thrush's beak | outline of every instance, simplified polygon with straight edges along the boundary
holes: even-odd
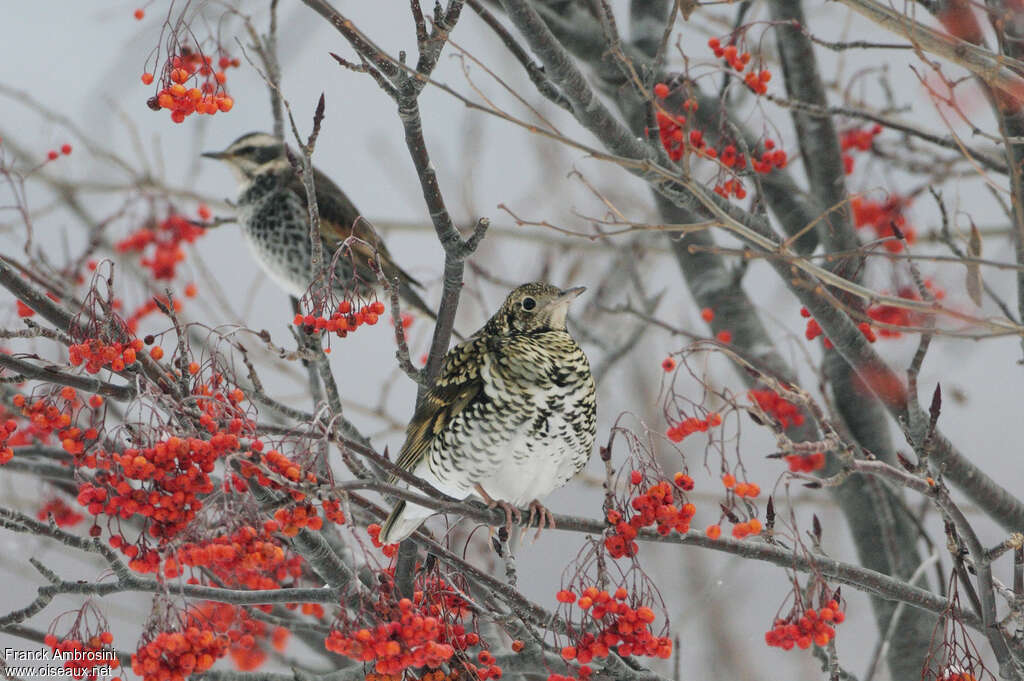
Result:
[[[205,152],[201,154],[202,157],[220,160],[227,158],[231,155],[226,152],[222,151],[218,152]]]
[[[576,298],[586,290],[586,287],[580,286],[560,291],[559,295],[548,304],[548,307],[553,307],[559,305],[566,305]]]

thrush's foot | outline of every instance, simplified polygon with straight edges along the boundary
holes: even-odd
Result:
[[[522,517],[521,513],[517,507],[505,501],[500,501],[494,500],[479,484],[474,487],[489,508],[499,507],[504,511],[506,518],[505,528],[510,532],[514,524],[520,524]]]
[[[532,526],[536,517],[537,521],[537,529],[534,538],[539,538],[542,530],[546,526],[552,529],[556,528],[555,518],[539,501],[535,499],[529,505],[530,512],[528,526]]]

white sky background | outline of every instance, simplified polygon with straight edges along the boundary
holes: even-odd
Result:
[[[68,117],[102,145],[137,163],[131,129],[142,139],[148,161],[168,184],[192,189],[213,200],[234,197],[235,185],[225,167],[196,159],[199,151],[222,148],[242,133],[272,127],[263,83],[247,63],[229,72],[228,86],[237,103],[231,113],[189,118],[180,126],[144,106],[153,89],[138,82],[157,40],[163,8],[152,4],[143,23],[132,19],[133,6],[75,2],[7,3],[0,29],[0,85],[27,91],[40,103]],[[398,263],[429,285],[428,301],[437,302],[442,259],[405,146],[393,103],[370,78],[340,69],[327,52],[353,55],[335,29],[300,4],[284,2],[280,20],[283,89],[305,133],[317,98],[324,91],[328,112],[313,161],[341,185],[371,221],[422,225],[422,229],[390,231],[386,240]],[[483,214],[497,227],[513,228],[496,204],[505,203],[520,215],[582,230],[590,228],[576,213],[601,217],[605,209],[567,174],[576,167],[631,217],[640,222],[656,220],[650,195],[642,183],[496,119],[468,111],[448,96],[429,88],[421,101],[426,137],[449,209],[464,229]],[[765,648],[763,637],[788,586],[782,570],[694,549],[644,547],[640,550],[667,600],[684,661],[682,678],[721,678],[723,659],[732,659],[743,679],[821,678],[809,653]],[[920,378],[925,401],[939,379],[946,395],[940,426],[953,442],[1010,490],[1024,491],[1024,467],[1020,462],[1020,347],[1014,340],[964,341],[936,340]],[[254,329],[268,328],[277,342],[290,345],[288,298],[261,275],[232,225],[202,236],[189,255],[201,259],[234,308],[235,316],[189,301],[184,316],[213,324],[244,322]],[[382,378],[394,382],[384,405],[393,421],[404,424],[411,412],[414,386],[394,369],[392,331],[383,323],[333,343],[332,361],[353,421],[394,452],[401,446],[402,434],[357,408],[378,406]],[[501,235],[495,228],[472,261],[498,280],[513,285],[545,275],[555,284],[598,286],[607,267],[606,251],[589,248],[582,264],[555,248]],[[682,342],[657,329],[606,378],[599,394],[599,441],[605,442],[614,417],[626,409],[638,413],[659,433],[665,428],[657,401],[661,359]],[[69,179],[121,180],[64,130],[6,96],[0,99],[0,134],[39,155],[68,141],[76,151],[46,169]],[[27,604],[38,582],[24,561],[33,554],[66,577],[95,578],[97,573],[51,545],[0,532],[0,573],[10,586],[0,591],[0,613]],[[764,264],[752,265],[746,286],[776,338],[793,363],[804,366],[803,350],[820,357],[820,344],[803,341],[798,305]],[[519,581],[527,595],[552,607],[561,569],[582,544],[582,536],[552,531],[520,551]],[[542,100],[468,8],[453,35],[456,42],[497,71],[571,136],[591,145],[595,140]],[[648,291],[666,291],[657,315],[698,334],[707,331],[659,237],[642,263]],[[415,49],[407,1],[336,2],[367,35],[392,52]],[[867,600],[845,588],[850,613],[837,638],[841,662],[860,676],[876,636]],[[884,54],[899,104],[913,104],[912,111],[898,114],[936,131],[943,128],[902,52]],[[967,212],[982,226],[1006,224],[996,201],[976,180],[942,188],[962,230]],[[468,270],[458,327],[469,333],[501,302],[506,289],[482,281]],[[849,38],[898,40],[858,21],[848,24],[845,9],[831,4],[810,11],[814,33],[834,40],[849,25]],[[774,443],[746,421],[742,453],[754,479],[767,491],[783,468],[764,459]],[[59,262],[63,241],[78,245],[82,236],[62,212],[49,212],[35,219],[35,237]],[[860,154],[850,188],[907,191],[917,184]],[[839,516],[825,504],[801,505],[797,515],[808,528],[812,509],[826,522],[826,546],[835,558],[855,560]],[[551,509],[596,517],[600,512],[599,490],[577,482],[549,498]],[[138,598],[120,598],[108,609],[119,648],[133,649],[141,615]],[[33,481],[0,474],[0,496],[34,509],[47,490]],[[804,182],[788,114],[768,104],[765,111],[782,132],[771,134],[790,153],[790,172]],[[707,58],[708,14],[677,25],[689,54]],[[700,470],[704,447],[696,435],[683,446],[700,491],[718,493],[718,481]],[[963,268],[928,269],[959,305],[973,309],[962,287]],[[453,51],[447,48],[436,78],[473,97]],[[880,340],[878,348],[895,366],[907,366],[917,340]],[[939,227],[926,193],[907,214],[919,233]],[[473,82],[517,114],[527,116],[479,68],[472,67]],[[18,256],[23,234],[4,213],[0,251]],[[883,63],[877,55],[852,52],[841,57],[846,75]],[[270,383],[279,397],[305,400],[302,382],[284,377]],[[990,270],[985,277],[1015,307],[1011,277]],[[429,325],[419,319],[412,329],[414,361],[426,348]],[[712,382],[742,389],[735,374],[712,361]],[[986,242],[987,257],[1011,258],[1013,249],[1006,238]],[[98,197],[88,205],[101,217],[115,209],[120,198]],[[877,73],[860,78],[868,103],[878,103]],[[715,520],[714,501],[698,502],[697,528]],[[983,542],[990,547],[1004,537],[994,526],[981,522]],[[29,196],[34,210],[51,204],[46,192],[34,187]],[[835,54],[819,50],[826,76],[839,69]],[[63,598],[45,611],[53,616],[81,602]],[[770,92],[783,93],[780,69],[774,66]],[[212,285],[188,263],[203,296]],[[119,237],[136,226],[122,220],[111,229]],[[520,227],[525,236],[554,236],[535,227]],[[962,404],[950,398],[955,387],[967,394]],[[21,643],[0,633],[0,648]],[[973,111],[993,130],[980,102]],[[181,211],[194,216],[195,203],[181,202]],[[816,378],[805,370],[805,387],[816,388]],[[1008,580],[1009,569],[1001,562],[996,576]],[[595,455],[588,472],[600,474],[600,462]],[[239,53],[233,39],[224,34],[230,52]],[[139,302],[140,291],[127,290],[125,297]],[[872,281],[881,289],[887,285],[883,274]],[[899,137],[884,134],[898,150]],[[680,379],[697,396],[696,384]]]

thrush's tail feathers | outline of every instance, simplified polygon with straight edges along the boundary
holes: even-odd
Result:
[[[379,536],[379,541],[383,544],[390,544],[400,542],[412,534],[434,511],[427,508],[401,500],[396,505],[384,524]]]

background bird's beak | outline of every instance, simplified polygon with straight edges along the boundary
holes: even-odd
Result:
[[[586,290],[586,287],[580,286],[560,291],[559,295],[550,302],[548,306],[553,306],[561,304],[566,304],[572,301]]]
[[[226,152],[220,151],[222,152],[203,152],[201,155],[202,157],[214,159],[223,159],[229,156]]]

